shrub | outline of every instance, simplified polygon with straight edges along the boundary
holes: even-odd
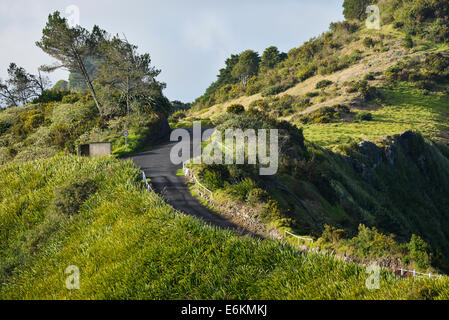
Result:
[[[366,10],[367,6],[372,2],[369,0],[345,0],[343,4],[344,11],[343,12],[345,18],[349,20],[352,19],[356,19],[363,20],[363,19],[366,15]]]
[[[263,215],[265,219],[271,220],[274,219],[279,219],[282,217],[282,213],[278,202],[274,200],[269,200],[266,205],[264,209]]]
[[[0,135],[4,134],[11,126],[11,124],[9,123],[4,122],[0,122]]]
[[[65,215],[73,216],[78,213],[81,206],[92,194],[96,192],[97,188],[96,182],[88,178],[76,178],[59,188],[55,190],[54,205],[57,211]]]
[[[333,82],[329,80],[323,80],[319,81],[316,85],[316,89],[322,89],[327,87],[331,85]]]
[[[186,116],[185,111],[180,110],[175,112],[171,115],[169,116],[168,121],[171,122],[176,122],[180,119],[185,117]]]
[[[375,74],[372,72],[369,73],[364,76],[364,80],[369,81],[375,80]]]
[[[374,87],[370,86],[366,80],[364,80],[360,81],[352,82],[350,86],[347,91],[349,93],[357,92],[361,95],[363,99],[367,101],[372,100],[379,96],[377,89]]]
[[[304,95],[307,95],[305,96],[311,98],[319,96],[320,93],[316,91],[312,91],[314,92],[308,92]]]
[[[19,115],[18,121],[11,127],[11,131],[15,134],[19,136],[26,136],[32,132],[37,128],[44,123],[45,117],[42,109],[34,109],[23,112]]]
[[[241,114],[245,112],[245,109],[243,105],[239,104],[233,104],[227,107],[227,113],[236,114]]]
[[[229,172],[226,166],[214,164],[213,165],[209,165],[203,168],[200,172],[200,176],[201,180],[209,189],[214,190],[220,189],[224,186],[224,182],[229,178]]]
[[[266,88],[262,91],[262,95],[263,97],[276,95],[288,89],[289,88],[281,84],[279,85],[271,86]]]
[[[409,49],[414,47],[414,43],[412,37],[409,35],[407,35],[404,39],[402,44],[404,48],[409,48]]]
[[[261,202],[265,202],[268,200],[269,196],[268,192],[260,188],[255,188],[249,192],[246,199],[248,204],[256,204]]]
[[[345,232],[344,230],[333,227],[326,224],[323,232],[321,238],[320,238],[322,242],[326,243],[330,243],[334,244],[345,238]]]
[[[239,200],[244,201],[247,197],[251,191],[257,187],[257,185],[255,181],[249,178],[244,178],[241,182],[237,184],[232,186],[231,193],[231,194]]]
[[[65,103],[69,104],[77,102],[79,100],[79,96],[75,94],[69,94],[65,96],[62,99],[62,103]]]
[[[317,70],[316,66],[310,66],[306,68],[299,70],[297,74],[299,81],[304,81],[313,76],[314,76]]]
[[[416,264],[417,268],[425,270],[426,269],[430,267],[430,260],[429,247],[427,243],[418,236],[414,234],[413,234],[411,238],[410,242],[408,246],[410,251],[410,257]]]
[[[261,99],[254,101],[250,103],[249,108],[252,109],[257,107],[263,111],[269,111],[270,107],[270,105],[267,100]]]
[[[371,121],[373,118],[372,114],[368,112],[360,112],[355,116],[355,120],[360,121]]]
[[[53,89],[49,90],[44,90],[44,92],[37,98],[33,100],[33,103],[44,103],[57,102],[61,102],[64,96],[69,95],[71,91],[64,90],[60,90]]]
[[[362,44],[363,42],[363,45],[367,48],[371,48],[375,46],[375,43],[373,39],[369,37],[365,37],[367,38],[364,38]]]

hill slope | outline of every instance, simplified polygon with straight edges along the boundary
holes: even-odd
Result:
[[[197,171],[203,182],[218,193],[216,207],[239,206],[244,211],[247,204],[258,209],[251,214],[262,218],[272,211],[274,216],[264,221],[275,227],[321,238],[322,246],[360,257],[389,255],[399,259],[398,264],[407,265],[411,260],[398,250],[387,250],[387,241],[380,253],[362,251],[358,239],[361,224],[376,228],[385,234],[394,234],[397,241],[405,247],[415,233],[431,245],[433,266],[448,270],[448,227],[445,222],[449,211],[448,200],[449,86],[449,37],[444,35],[449,21],[443,14],[447,8],[445,1],[379,1],[383,23],[380,30],[367,30],[363,18],[353,17],[343,22],[331,24],[329,31],[289,51],[287,55],[268,68],[261,63],[258,72],[244,83],[229,77],[228,69],[221,70],[217,80],[179,121],[187,123],[197,119],[209,120],[217,127],[247,128],[247,122],[257,126],[257,120],[270,118],[287,121],[301,130],[305,141],[302,152],[295,155],[283,152],[279,174],[270,180],[259,177],[251,170],[208,166],[198,167]],[[231,116],[226,108],[233,104],[242,104],[246,110],[243,115]],[[334,238],[339,244],[333,243],[325,233],[327,225],[347,234],[343,236],[336,231]],[[231,70],[238,56],[226,61],[227,68]],[[285,123],[279,122],[273,126],[285,128]],[[302,143],[297,139],[296,147],[300,148]]]
[[[353,299],[448,298],[447,280],[399,280],[389,273],[382,273],[380,290],[368,290],[365,286],[367,275],[360,266],[340,262],[332,257],[314,254],[300,255],[289,246],[276,241],[264,241],[239,237],[232,233],[210,228],[193,218],[180,214],[165,204],[158,195],[146,192],[139,180],[139,173],[130,162],[119,162],[112,159],[92,160],[73,157],[58,157],[19,164],[11,164],[0,168],[0,183],[5,186],[0,191],[0,258],[0,298],[5,299],[319,299]],[[66,268],[73,265],[80,267],[80,289],[70,291],[65,288]],[[64,211],[66,204],[79,210]]]

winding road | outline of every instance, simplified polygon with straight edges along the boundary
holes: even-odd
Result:
[[[165,142],[156,146],[151,150],[137,154],[131,157],[132,161],[145,172],[146,176],[151,180],[151,183],[156,192],[160,193],[167,201],[171,205],[176,209],[181,211],[187,214],[204,220],[207,224],[224,229],[235,230],[242,234],[252,234],[249,231],[239,226],[222,216],[211,211],[192,196],[187,186],[185,177],[177,175],[178,170],[182,168],[182,164],[178,165],[174,165],[170,159],[170,154],[171,150],[178,142]],[[190,146],[193,155],[193,137]],[[184,160],[189,160],[188,155],[183,155]],[[193,130],[189,130],[191,138]]]

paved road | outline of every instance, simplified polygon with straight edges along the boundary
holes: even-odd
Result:
[[[173,146],[176,145],[176,142],[166,142],[154,147],[151,151],[143,152],[132,157],[132,161],[144,171],[146,175],[151,181],[152,186],[158,193],[162,194],[171,205],[176,209],[182,211],[187,214],[203,219],[208,224],[225,229],[231,229],[236,230],[240,233],[245,234],[251,233],[223,217],[213,212],[204,206],[190,194],[184,176],[177,176],[177,171],[182,168],[182,164],[178,165],[174,165],[170,160],[170,153]],[[191,146],[191,154],[193,154],[193,140]]]

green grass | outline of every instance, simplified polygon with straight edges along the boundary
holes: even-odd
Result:
[[[3,186],[0,192],[0,272],[1,278],[0,299],[389,299],[448,298],[448,280],[400,280],[387,272],[382,273],[380,290],[369,291],[364,284],[368,276],[364,268],[356,265],[343,263],[330,256],[312,254],[300,255],[290,246],[277,241],[252,239],[209,227],[198,220],[178,213],[155,194],[146,192],[139,180],[139,171],[129,162],[122,162],[112,159],[90,159],[62,156],[21,164],[10,164],[0,168],[0,182]],[[91,178],[97,183],[98,188],[81,207],[79,213],[71,217],[64,217],[64,213],[53,210],[54,191],[76,175]],[[80,289],[70,291],[65,288],[66,268],[74,264],[80,268]],[[53,224],[49,216],[60,215],[58,228],[47,228]],[[41,238],[33,236],[40,230],[48,230]],[[34,240],[31,252],[30,239]]]
[[[134,154],[150,150],[153,146],[147,146],[145,143],[148,137],[148,130],[143,129],[139,128],[137,129],[129,129],[129,135],[127,138],[127,151],[126,148],[125,138],[123,135],[114,139],[112,146],[113,150],[112,149],[112,154],[120,158],[127,157]]]
[[[370,111],[373,115],[373,121],[351,122],[343,122],[327,124],[316,124],[304,125],[304,134],[306,139],[323,147],[327,147],[332,148],[336,146],[354,141],[358,142],[364,140],[378,142],[385,136],[398,134],[408,130],[412,130],[420,133],[425,136],[438,140],[442,133],[449,137],[449,96],[433,94],[429,95],[424,95],[417,90],[404,85],[394,89],[382,89],[381,91],[385,98],[385,105],[377,110]]]

